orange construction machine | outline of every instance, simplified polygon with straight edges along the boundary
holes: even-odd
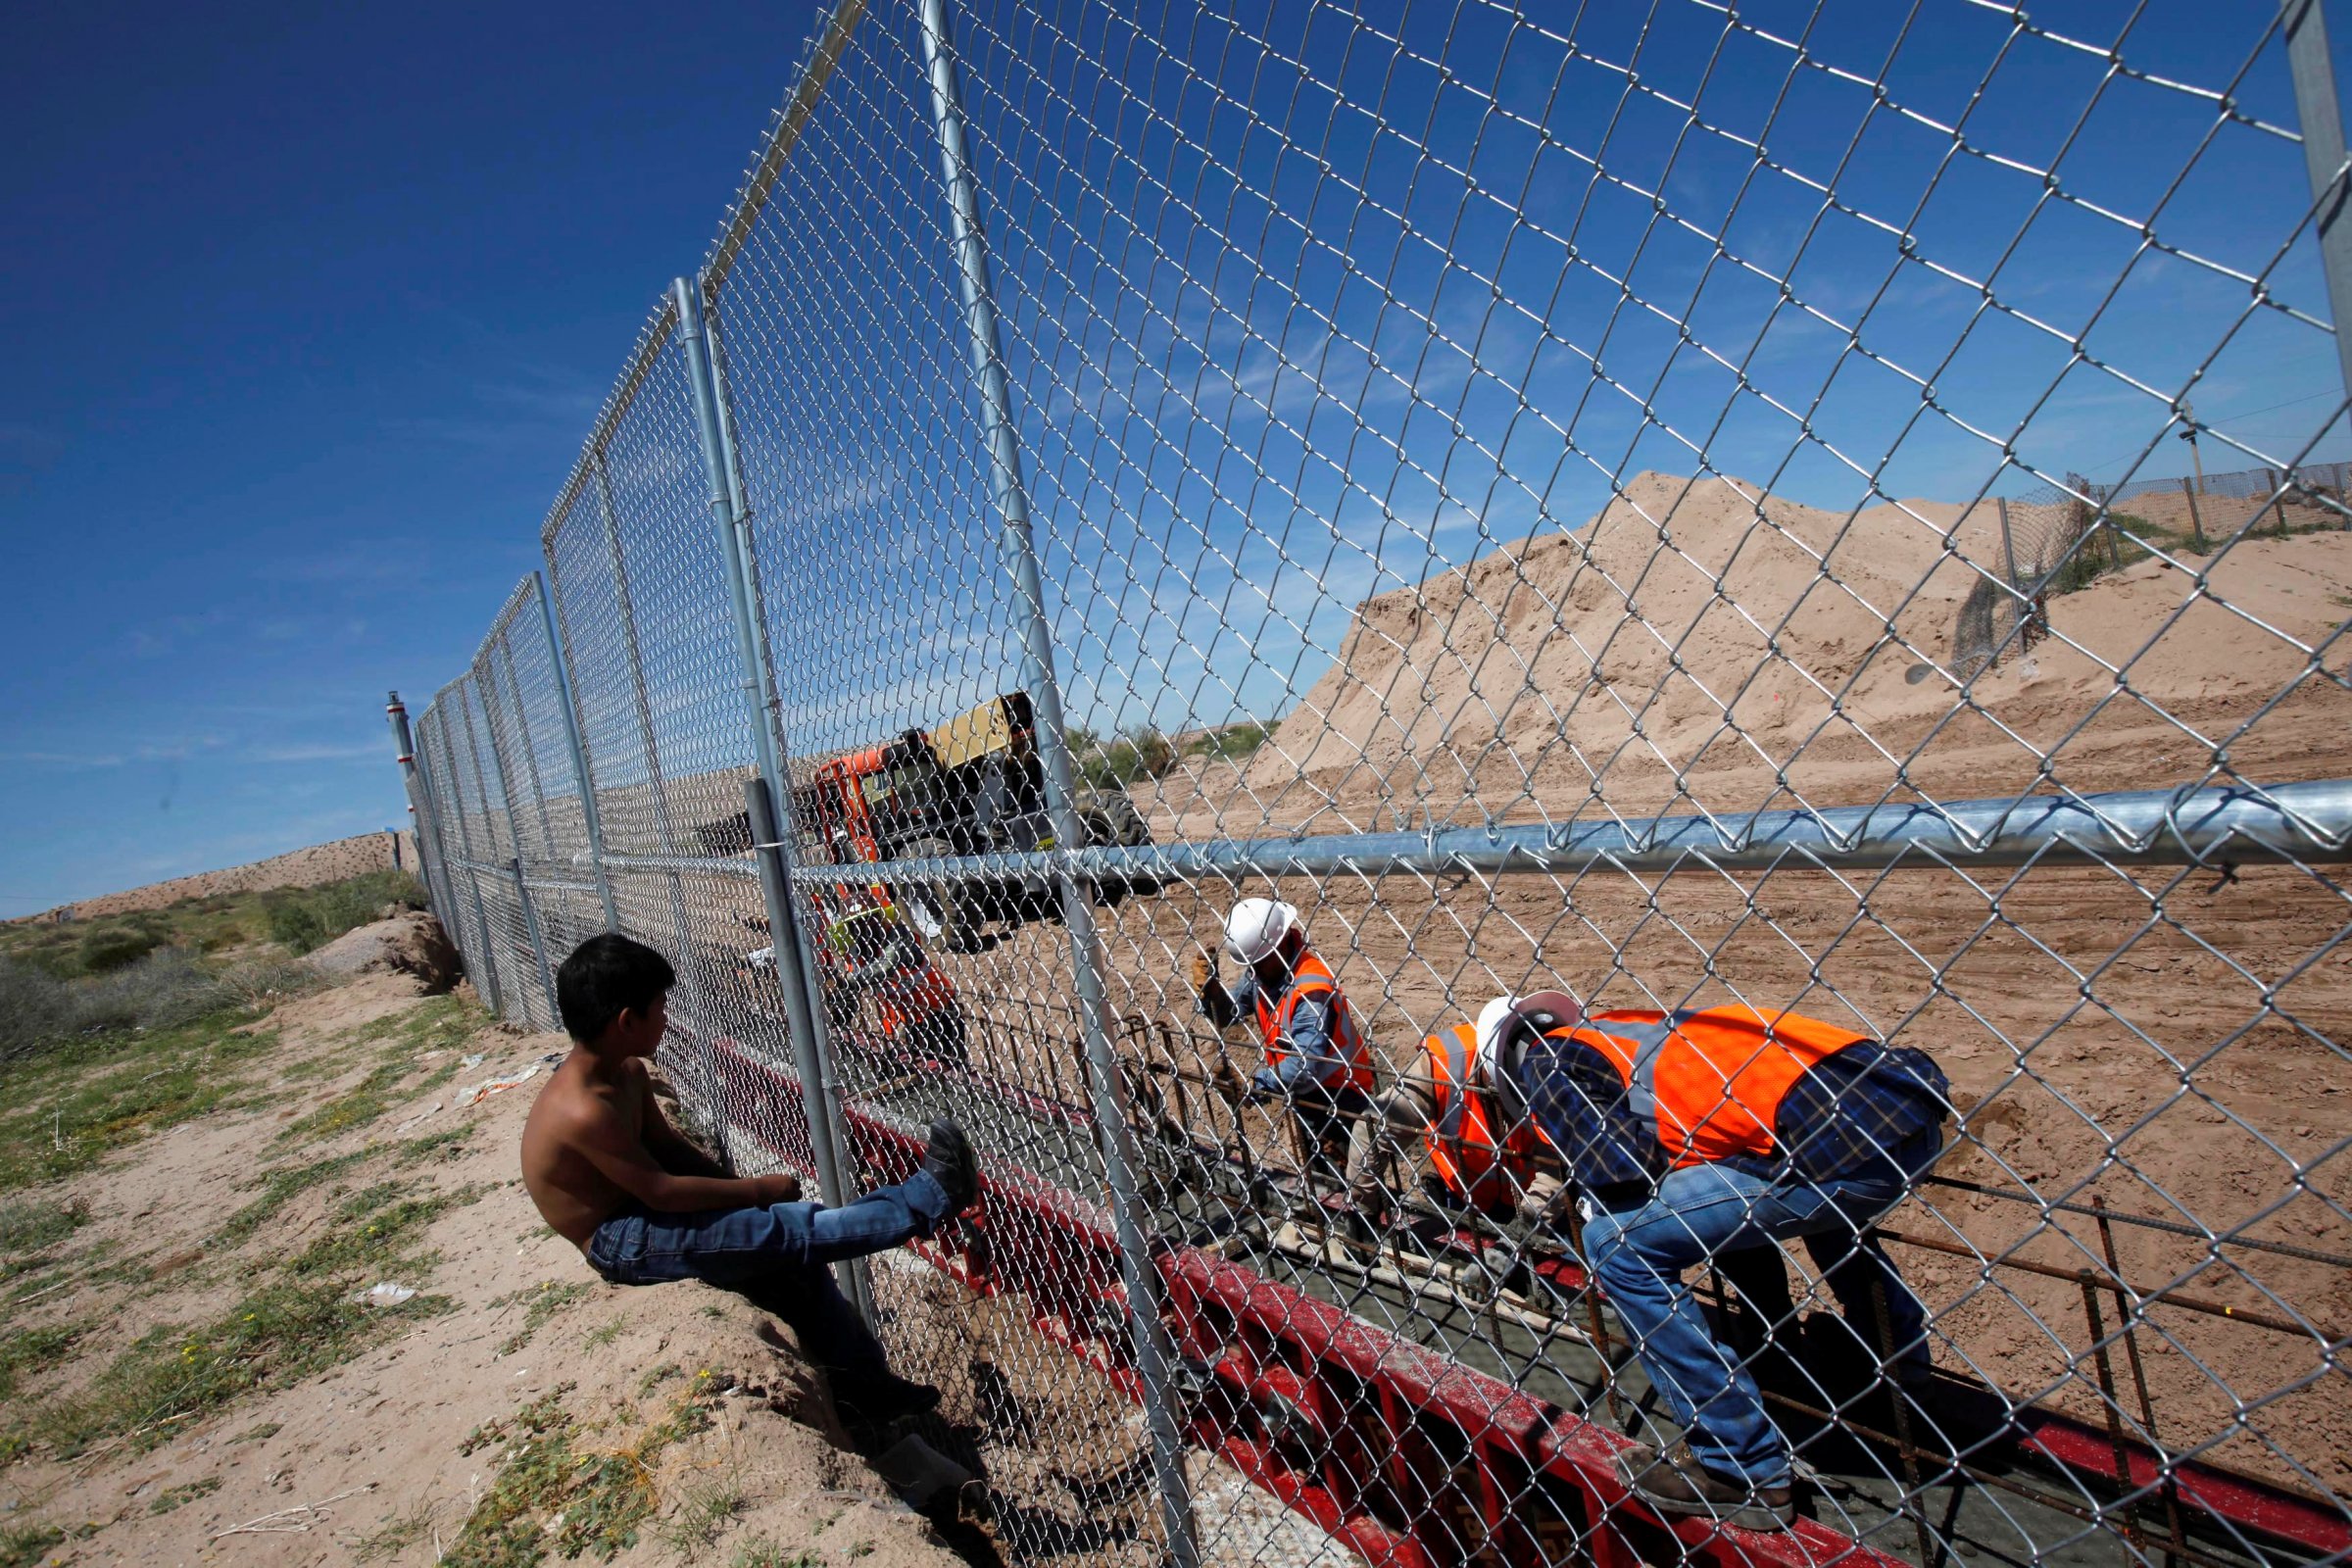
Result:
[[[794,796],[803,826],[836,864],[1029,852],[1054,847],[1030,699],[1017,691],[992,699],[931,730],[909,729],[886,743],[830,760]],[[877,896],[904,908],[919,933],[956,951],[975,951],[987,924],[1057,915],[1051,880],[1043,872],[875,885]],[[1080,788],[1077,804],[1088,846],[1149,846],[1151,835],[1125,789],[1112,785]],[[1104,902],[1154,889],[1130,876],[1100,884]]]

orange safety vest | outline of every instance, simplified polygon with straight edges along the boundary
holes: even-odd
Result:
[[[1768,1156],[1774,1152],[1773,1127],[1781,1100],[1799,1077],[1822,1059],[1869,1038],[1789,1011],[1768,1016],[1743,1004],[1691,1011],[1620,1010],[1588,1016],[1580,1026],[1551,1035],[1592,1047],[1609,1059],[1628,1089],[1635,1114],[1647,1121],[1677,1169],[1736,1155]]]
[[[1369,1054],[1344,993],[1339,990],[1333,971],[1318,956],[1306,951],[1294,969],[1292,982],[1277,1008],[1268,1005],[1262,986],[1253,988],[1255,1017],[1263,1040],[1268,1067],[1278,1068],[1288,1055],[1288,1028],[1298,1004],[1309,995],[1330,994],[1330,1027],[1334,1045],[1348,1069],[1344,1085],[1369,1094],[1374,1082]]]
[[[1486,1097],[1470,1085],[1469,1070],[1477,1047],[1475,1026],[1463,1023],[1425,1038],[1429,1076],[1436,1095],[1438,1117],[1427,1133],[1426,1144],[1433,1167],[1452,1191],[1482,1204],[1497,1199],[1498,1174],[1515,1164],[1523,1167],[1532,1152],[1532,1136],[1524,1125],[1514,1126],[1498,1145],[1494,1133],[1493,1110]]]

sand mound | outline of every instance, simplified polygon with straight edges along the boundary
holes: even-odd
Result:
[[[1583,531],[1532,536],[1422,584],[1360,605],[1339,657],[1253,758],[1244,782],[1269,819],[1324,828],[1391,826],[1375,808],[1446,821],[1567,815],[1604,801],[1609,810],[1713,810],[1998,795],[2033,789],[2143,787],[2202,777],[2225,746],[2229,771],[2264,781],[2341,770],[2347,743],[2346,651],[2327,647],[2352,598],[2352,535],[2242,538],[2180,570],[2152,558],[2047,604],[2053,637],[1964,685],[1950,670],[1953,623],[1968,591],[2003,559],[1996,511],[1914,500],[1838,514],[1767,496],[1739,481],[1642,473]]]
[[[307,961],[333,979],[347,979],[361,974],[384,972],[408,975],[417,980],[426,995],[438,995],[451,990],[462,973],[462,959],[437,919],[428,913],[409,911],[352,930],[309,955]]]
[[[193,874],[73,903],[24,918],[33,920],[79,919],[162,907],[179,901],[221,894],[327,884],[367,872],[398,866],[414,871],[418,865],[413,832],[362,834],[216,871]]]

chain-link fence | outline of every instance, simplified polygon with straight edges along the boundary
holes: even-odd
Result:
[[[2333,463],[2102,486],[2071,474],[2067,482],[1989,502],[1999,545],[1985,575],[1976,580],[1954,618],[1949,669],[1957,679],[1973,679],[2010,651],[2023,658],[2048,630],[2048,600],[2146,564],[2140,574],[2199,569],[2208,556],[2250,533],[2283,539],[2299,534],[2352,527],[2344,487],[2349,464]]]
[[[2352,1550],[2352,1162],[2344,1158],[2352,925],[2352,553],[2340,467],[2316,459],[2345,414],[2328,290],[2352,277],[2338,130],[2297,134],[2328,74],[2316,11],[2126,9],[2072,37],[1991,5],[1338,9],[1025,0],[848,0],[826,20],[702,271],[658,307],[544,526],[545,562],[419,721],[416,790],[434,901],[494,1007],[552,1028],[552,966],[593,930],[624,929],[677,961],[667,1072],[740,1168],[788,1164],[841,1197],[907,1170],[934,1114],[965,1122],[989,1180],[974,1219],[851,1279],[897,1359],[949,1391],[933,1437],[985,1478],[995,1538],[1018,1561],[1726,1562],[2340,1559]],[[1675,1487],[1727,1489],[1796,1526],[1756,1532],[1673,1506]],[[2243,474],[2157,480],[2185,436]]]

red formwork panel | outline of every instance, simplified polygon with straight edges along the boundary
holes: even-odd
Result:
[[[1191,1248],[1164,1248],[1157,1256],[1170,1334],[1179,1356],[1190,1437],[1370,1562],[1399,1568],[1438,1568],[1479,1557],[1506,1568],[1547,1568],[1576,1554],[1606,1568],[1675,1561],[1754,1568],[1866,1568],[1899,1561],[1809,1520],[1785,1533],[1731,1530],[1700,1521],[1662,1519],[1631,1499],[1611,1461],[1630,1441],[1290,1287]],[[1037,1331],[1096,1368],[1130,1399],[1143,1396],[1129,1359],[1119,1252],[1109,1217],[1100,1206],[1020,1169],[993,1161],[981,1203],[957,1234],[915,1250],[976,1293],[1021,1295]],[[2227,1523],[2328,1557],[2352,1551],[2352,1520],[2328,1505],[2200,1464],[2176,1463],[2173,1477],[2182,1502]],[[2111,1438],[2050,1411],[2018,1412],[2028,1445],[2049,1461],[2103,1483],[2149,1489],[2161,1480],[2156,1454],[2128,1445],[2129,1474],[2118,1476]],[[778,1152],[806,1144],[799,1081],[719,1040],[717,1057],[729,1090],[761,1106],[760,1120],[737,1123]],[[903,1180],[920,1160],[922,1142],[894,1123],[851,1108],[847,1118],[858,1163],[887,1181]]]
[[[1757,1568],[1813,1568],[1896,1562],[1808,1521],[1787,1534],[1727,1530],[1689,1520],[1669,1525],[1631,1502],[1609,1460],[1628,1442],[1301,1293],[1192,1249],[1166,1249],[1159,1257],[1171,1336],[1184,1368],[1190,1437],[1372,1563],[1402,1568],[1440,1568],[1483,1554],[1510,1568],[1547,1568],[1575,1553],[1607,1568],[1674,1560]],[[1122,1275],[1115,1234],[1103,1210],[1039,1178],[997,1164],[962,1233],[917,1250],[975,1292],[1021,1295],[1039,1331],[1096,1367],[1131,1399],[1143,1393],[1127,1357]],[[886,1182],[909,1175],[921,1155],[920,1138],[853,1107],[847,1118],[858,1162]],[[781,1123],[798,1120],[799,1083],[721,1040],[717,1055],[730,1088],[748,1099],[784,1101]]]

